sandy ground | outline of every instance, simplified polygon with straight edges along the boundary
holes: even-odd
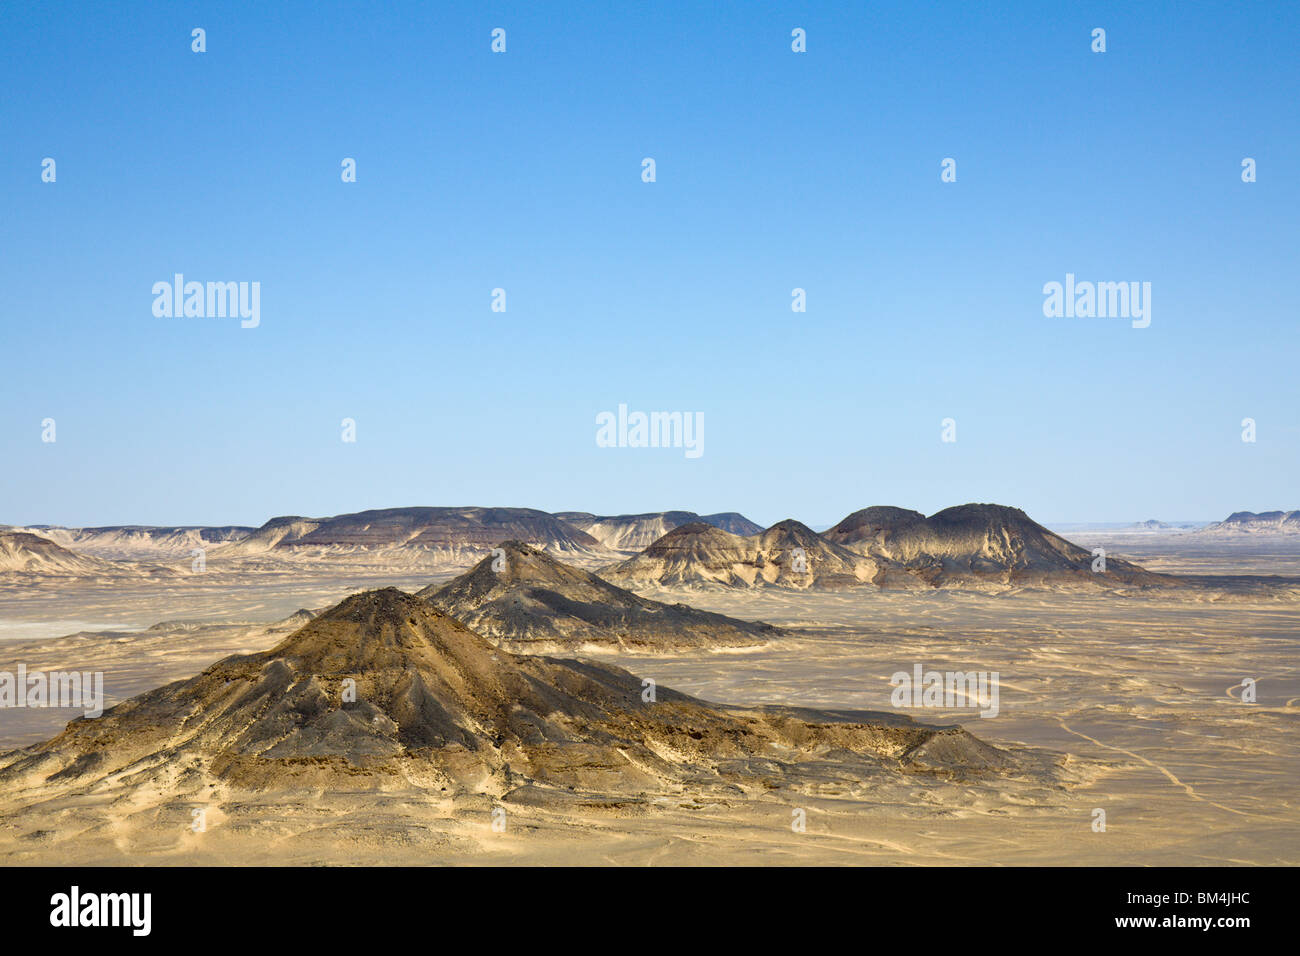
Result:
[[[1056,813],[1019,815],[1015,848],[968,850],[985,862],[1008,862],[1171,863],[1297,863],[1300,855],[1300,607],[1267,603],[1204,606],[1165,599],[1120,602],[1100,596],[922,594],[780,595],[740,598],[716,592],[689,596],[697,605],[729,614],[745,613],[782,626],[807,628],[805,640],[716,662],[663,657],[619,663],[665,684],[715,699],[875,708],[889,707],[890,675],[919,663],[937,670],[990,670],[1001,674],[1000,713],[991,719],[958,709],[911,711],[919,719],[951,718],[990,743],[1046,748],[1106,764],[1106,772],[1069,793],[1090,839],[1077,844],[1066,820]],[[1107,832],[1093,834],[1086,825],[1094,807],[1107,811]],[[1255,704],[1240,702],[1242,678],[1256,680]]]
[[[443,799],[392,784],[268,794],[230,792],[217,783],[206,803],[206,831],[192,832],[192,805],[120,806],[114,793],[88,794],[45,809],[49,825],[16,825],[0,802],[0,860],[7,862],[227,863],[690,864],[819,863],[914,864],[1300,864],[1300,604],[1262,600],[1227,603],[1032,592],[992,596],[951,592],[891,593],[862,589],[849,592],[659,592],[646,595],[797,629],[792,638],[754,651],[652,656],[598,655],[665,685],[715,701],[889,710],[891,673],[921,664],[929,669],[998,671],[1001,679],[1000,714],[988,720],[964,709],[908,711],[926,722],[959,722],[990,744],[1058,753],[1062,773],[1054,786],[1024,779],[946,780],[915,775],[855,784],[813,777],[735,791],[702,784],[636,801],[520,799],[507,806],[504,833],[492,830],[490,797]],[[70,588],[2,593],[4,624],[27,639],[0,642],[0,667],[103,669],[111,694],[125,696],[195,672],[228,653],[269,648],[285,633],[267,625],[302,607],[319,608],[381,582],[413,590],[431,580],[287,578],[264,581],[227,580],[78,591]],[[1166,541],[1163,571],[1296,573],[1283,557],[1195,547],[1174,554]],[[0,749],[21,746],[57,732],[68,712],[0,709]],[[62,621],[111,623],[118,632],[32,640],[18,628]],[[1239,700],[1245,677],[1257,680],[1257,703]],[[131,631],[176,619],[209,623]],[[790,828],[795,810],[806,813],[806,832]],[[1096,809],[1106,811],[1106,832],[1092,830]]]
[[[1094,531],[1082,531],[1067,535],[1069,540],[1089,550],[1102,546],[1111,555],[1134,562],[1151,571],[1169,573],[1218,574],[1300,575],[1300,541],[1287,536],[1171,534]]]
[[[270,622],[281,619],[302,608],[318,608],[333,605],[355,591],[391,586],[413,591],[435,581],[445,581],[458,572],[416,574],[379,569],[344,573],[315,573],[305,568],[298,573],[242,574],[209,572],[165,582],[152,582],[128,579],[110,582],[84,582],[73,579],[50,579],[34,583],[16,578],[0,579],[0,648],[7,641],[60,636],[82,630],[126,630],[150,627],[162,621],[223,623],[238,620]]]

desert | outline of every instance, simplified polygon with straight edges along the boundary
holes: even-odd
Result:
[[[523,509],[402,509],[184,533],[9,529],[12,560],[1,575],[0,672],[102,672],[107,710],[96,719],[58,708],[0,708],[0,859],[14,863],[251,864],[1060,864],[1295,865],[1300,859],[1297,627],[1300,596],[1300,543],[1284,528],[1226,542],[1215,532],[1108,530],[1054,534],[1015,508],[968,504],[933,515],[873,506],[819,532],[793,519],[741,535],[682,511],[615,521],[572,511],[603,540],[555,515]],[[996,680],[996,716],[949,695],[932,706],[894,707],[892,677],[915,670]],[[189,550],[207,540],[205,571],[194,572]],[[1095,547],[1107,549],[1106,572],[1092,570]],[[635,552],[646,528],[663,533]]]

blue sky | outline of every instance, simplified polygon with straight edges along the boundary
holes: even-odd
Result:
[[[0,271],[4,368],[0,389],[0,523],[260,523],[268,517],[430,504],[510,505],[615,513],[679,508],[826,524],[870,503],[934,510],[971,500],[1014,504],[1045,522],[1221,518],[1231,511],[1300,507],[1297,268],[1300,245],[1300,6],[1222,4],[555,4],[6,4],[0,7]],[[705,452],[596,447],[595,416],[624,402],[633,409],[702,412]],[[180,271],[189,279],[261,282],[261,321],[154,317],[151,287]],[[1152,283],[1152,322],[1043,317],[1043,284],[1078,278]],[[357,159],[357,183],[340,182],[342,158]],[[807,313],[790,311],[792,288],[807,289]],[[792,28],[807,30],[807,53],[790,51]],[[490,52],[492,28],[507,30],[507,52]],[[957,182],[939,182],[944,157],[957,160]],[[1241,182],[1242,158],[1257,160],[1258,182]],[[957,442],[940,442],[940,421],[957,420]],[[1092,28],[1107,30],[1107,52],[1090,51]],[[192,28],[206,29],[207,53],[191,52]],[[41,182],[42,158],[57,160],[57,182]],[[342,418],[356,419],[357,442],[340,441]],[[1241,442],[1242,418],[1257,420],[1257,442]],[[655,158],[657,182],[641,182],[642,157]],[[507,312],[489,309],[495,287],[507,289]],[[44,418],[56,419],[57,442],[41,442]]]

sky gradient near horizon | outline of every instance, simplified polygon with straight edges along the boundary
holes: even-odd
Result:
[[[739,511],[765,525],[790,516],[821,527],[864,505],[891,504],[929,512],[971,500],[1016,505],[1044,523],[1220,519],[1232,511],[1300,508],[1300,394],[1296,295],[1300,241],[1300,6],[1204,4],[643,4],[101,4],[9,2],[0,7],[0,227],[4,374],[0,386],[0,524],[259,524],[275,514],[327,515],[382,507],[477,504],[620,513],[666,510]],[[243,330],[236,319],[154,317],[151,287],[173,277],[261,282],[261,325]],[[1070,273],[1082,280],[1151,282],[1151,323],[1043,316],[1043,285]],[[595,416],[624,404],[635,410],[701,412],[704,452],[597,447]],[[357,183],[340,182],[342,158],[357,159]],[[807,30],[807,53],[791,52],[792,28]],[[191,52],[191,28],[206,29],[207,52]],[[957,160],[957,182],[939,181],[943,158]],[[507,52],[490,51],[492,28],[507,30]],[[1107,29],[1107,52],[1091,52],[1093,27]],[[1258,182],[1242,183],[1242,158],[1256,159]],[[806,288],[807,312],[791,312],[792,288]],[[41,182],[42,158],[57,160],[57,182]],[[642,157],[655,158],[657,182],[641,182]],[[356,443],[341,442],[341,419],[356,420]],[[956,419],[957,442],[941,442],[942,419]],[[507,312],[490,311],[496,287],[507,290]],[[1257,442],[1240,440],[1245,417],[1257,421]],[[43,419],[56,420],[57,442],[42,442]]]

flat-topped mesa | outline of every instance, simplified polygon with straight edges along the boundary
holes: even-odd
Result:
[[[44,526],[30,530],[78,554],[115,561],[153,561],[189,558],[195,548],[209,549],[241,540],[255,529],[238,526],[168,526],[122,525],[94,527],[56,527]]]
[[[270,519],[245,537],[226,546],[221,552],[226,555],[256,554],[271,551],[277,548],[288,547],[317,529],[321,525],[318,520],[297,516],[279,516]]]
[[[21,578],[38,577],[116,578],[127,577],[176,577],[176,572],[170,569],[143,564],[114,561],[71,550],[44,536],[24,531],[0,531],[0,575],[13,576]]]
[[[289,558],[294,556],[360,558],[412,564],[447,564],[464,567],[478,560],[503,538],[531,541],[551,552],[589,561],[607,561],[616,555],[590,535],[548,513],[529,508],[417,507],[374,510],[324,518],[280,517],[270,521],[244,539],[221,548],[215,555],[224,558],[259,556]]]
[[[583,570],[563,564],[547,554],[520,542],[505,542],[471,570],[447,583],[427,587],[417,594],[492,639],[515,651],[602,645],[644,650],[678,650],[690,647],[734,647],[764,644],[783,633],[770,625],[743,621],[677,604],[670,605],[640,597]]]
[[[568,524],[590,535],[607,547],[617,551],[639,551],[672,529],[699,519],[694,513],[683,511],[605,516],[580,513],[561,513],[556,515]]]
[[[737,512],[728,512],[702,516],[690,511],[667,511],[613,516],[599,516],[584,512],[558,512],[557,517],[593,536],[608,548],[625,552],[639,552],[672,530],[690,523],[704,523],[742,536],[751,535],[763,529]]]
[[[356,594],[313,619],[269,651],[223,659],[200,674],[127,700],[94,719],[73,720],[56,738],[0,757],[0,785],[19,799],[48,800],[52,793],[139,789],[171,799],[207,799],[216,783],[249,790],[413,786],[439,792],[503,795],[529,784],[606,793],[641,793],[705,776],[747,774],[748,757],[770,762],[831,761],[851,778],[909,769],[958,773],[1006,769],[1013,759],[956,728],[924,726],[895,713],[797,711],[787,708],[741,709],[707,703],[659,685],[650,696],[643,681],[623,669],[589,662],[508,653],[424,601],[393,588]]]
[[[84,555],[79,555],[60,546],[47,538],[27,532],[7,531],[0,533],[0,572],[17,572],[33,574],[74,575],[91,574],[107,569],[108,565],[104,562]]]
[[[751,536],[762,531],[762,527],[738,512],[724,512],[700,516],[698,520],[705,523],[740,536]]]

